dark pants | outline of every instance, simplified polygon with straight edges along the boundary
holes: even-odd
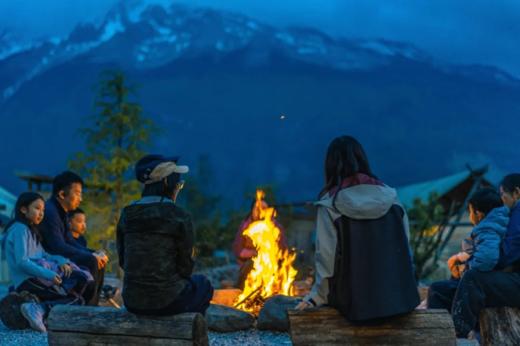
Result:
[[[428,299],[427,297],[428,308],[435,309],[445,309],[451,312],[454,298],[460,281],[453,279],[448,280],[440,281],[431,284],[428,291]]]
[[[196,312],[204,314],[209,305],[212,298],[214,289],[208,279],[202,275],[192,275],[188,284],[174,302],[164,308],[159,310],[137,309],[128,309],[132,313],[144,315],[157,315],[161,316],[172,315],[188,312]]]
[[[469,332],[477,326],[479,315],[482,309],[486,307],[520,307],[520,273],[503,272],[497,271],[485,272],[481,272],[474,270],[468,270],[461,279],[453,301],[452,314],[456,331],[457,337],[466,337]]]
[[[85,300],[87,305],[97,306],[99,302],[99,298],[103,285],[105,268],[98,269],[98,264],[96,258],[93,256],[88,260],[73,257],[71,260],[76,264],[81,267],[86,268],[90,272],[94,279],[94,282],[89,284],[84,291],[83,296]]]
[[[38,280],[33,278],[24,281],[15,289],[18,292],[26,291],[36,296],[40,301],[40,305],[45,309],[45,316],[49,313],[52,307],[56,305],[83,305],[85,300],[78,294],[68,293],[60,286],[47,287]],[[86,280],[82,282],[80,281],[85,279],[81,277],[75,278],[70,277],[70,280],[75,280],[76,282],[75,286],[80,287],[86,285]]]

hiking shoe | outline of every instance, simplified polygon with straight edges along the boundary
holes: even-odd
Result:
[[[43,308],[40,304],[34,303],[25,303],[21,305],[20,310],[21,313],[29,323],[32,329],[41,332],[46,332],[47,330],[43,322],[45,312]]]

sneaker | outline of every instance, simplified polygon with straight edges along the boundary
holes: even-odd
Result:
[[[43,322],[45,312],[43,308],[40,304],[34,303],[23,303],[20,309],[21,313],[29,323],[32,329],[41,332],[46,332],[47,330]]]

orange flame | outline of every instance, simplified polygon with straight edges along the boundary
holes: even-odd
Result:
[[[275,209],[270,207],[263,201],[265,194],[263,190],[256,190],[256,201],[252,213],[257,221],[253,221],[242,233],[249,237],[252,241],[257,251],[257,255],[253,259],[253,268],[248,275],[245,281],[244,289],[237,299],[237,308],[257,314],[267,298],[277,294],[292,295],[292,286],[297,272],[292,265],[297,254],[279,248],[278,241],[281,232],[274,221],[276,214]]]

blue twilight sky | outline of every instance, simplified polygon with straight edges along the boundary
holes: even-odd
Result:
[[[173,1],[198,6],[205,6],[239,12],[277,26],[305,25],[314,27],[335,36],[343,36],[351,38],[382,38],[412,43],[442,61],[452,63],[493,65],[501,68],[520,79],[520,1],[514,0],[366,0],[194,0],[177,1]],[[7,28],[24,37],[36,37],[48,35],[66,35],[78,22],[100,20],[118,0],[1,0],[0,5],[0,30]],[[168,3],[173,2],[166,0],[144,0],[150,3]],[[139,2],[139,0],[125,0],[125,2]]]

